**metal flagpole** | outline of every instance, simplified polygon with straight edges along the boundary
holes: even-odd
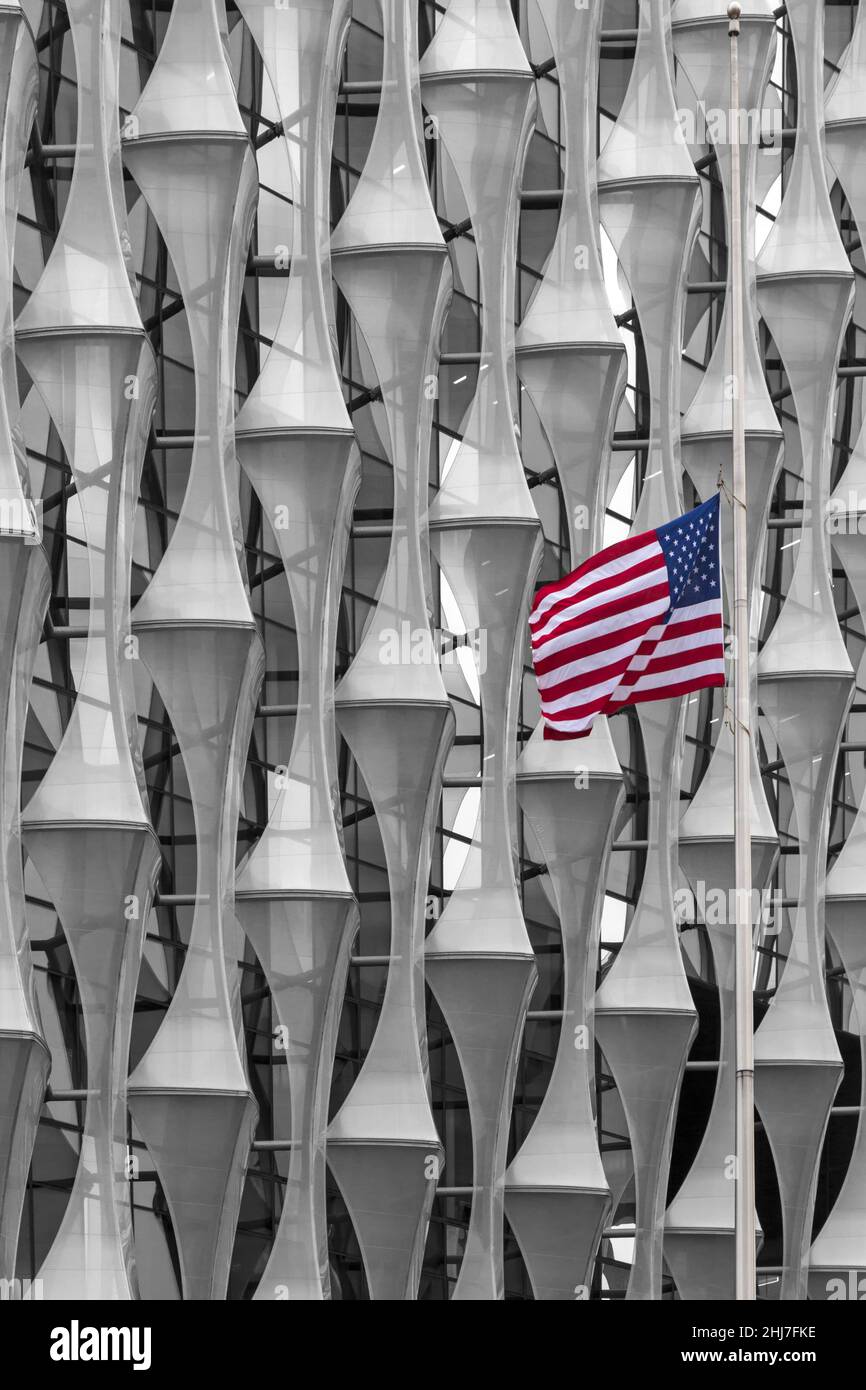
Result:
[[[749,598],[747,586],[747,532],[744,379],[744,296],[745,290],[741,180],[741,143],[738,53],[741,4],[728,4],[730,47],[731,232],[730,251],[732,266],[733,471],[734,578],[732,602],[735,684],[735,884],[736,1140],[735,1212],[736,1300],[756,1299],[756,1268],[754,1126],[753,974],[751,841],[750,824],[751,806],[750,657]]]

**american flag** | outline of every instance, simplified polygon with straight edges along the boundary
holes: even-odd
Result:
[[[674,521],[605,548],[566,577],[537,591],[530,616],[532,655],[540,696],[545,739],[567,739],[586,736],[598,714],[610,715],[631,704],[680,696],[695,690],[725,685],[724,641],[719,540],[719,495]]]

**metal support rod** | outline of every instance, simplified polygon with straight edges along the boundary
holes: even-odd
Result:
[[[755,1176],[753,1003],[752,998],[753,956],[752,952],[750,790],[751,752],[749,663],[750,635],[747,560],[746,453],[744,398],[744,307],[745,277],[741,175],[741,140],[738,120],[731,145],[731,238],[733,409],[733,480],[734,575],[732,605],[734,644],[735,716],[735,874],[736,1148],[735,1203],[736,1301],[756,1300]],[[730,3],[727,12],[729,18],[731,113],[740,110],[738,45],[741,5]]]
[[[636,437],[626,439],[614,437],[611,446],[612,452],[620,452],[631,453],[648,449],[650,445],[650,441],[648,437]]]

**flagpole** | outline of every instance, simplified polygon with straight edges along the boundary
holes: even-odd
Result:
[[[728,7],[730,47],[731,233],[730,241],[732,308],[733,436],[733,498],[734,574],[732,601],[735,684],[735,978],[736,1056],[735,1296],[738,1301],[756,1300],[756,1278],[753,1001],[752,881],[750,817],[751,813],[750,648],[747,548],[746,469],[744,390],[744,272],[741,182],[741,146],[738,50],[741,4],[731,2]]]

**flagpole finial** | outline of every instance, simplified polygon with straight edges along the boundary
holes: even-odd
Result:
[[[729,33],[734,36],[739,34],[739,23],[742,11],[742,6],[738,3],[729,3],[727,10],[727,16],[730,22]]]

